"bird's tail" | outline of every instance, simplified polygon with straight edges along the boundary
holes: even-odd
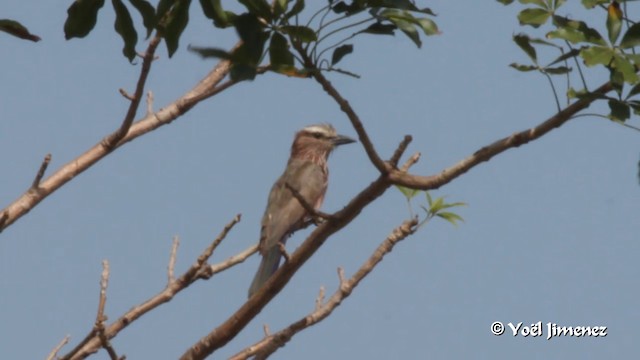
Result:
[[[263,256],[260,264],[256,274],[251,284],[248,295],[250,297],[262,287],[262,286],[271,276],[277,269],[279,265],[281,254],[280,250],[277,246],[273,247]]]

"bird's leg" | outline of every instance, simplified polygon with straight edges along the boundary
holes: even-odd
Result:
[[[278,242],[278,245],[280,253],[281,253],[285,260],[285,262],[288,262],[290,260],[290,256],[287,251],[285,246],[282,242]]]

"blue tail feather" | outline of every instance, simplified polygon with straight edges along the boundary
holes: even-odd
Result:
[[[263,256],[259,267],[250,287],[248,295],[250,297],[256,292],[258,291],[277,269],[279,265],[281,255],[279,247],[274,247],[268,251],[268,253]]]

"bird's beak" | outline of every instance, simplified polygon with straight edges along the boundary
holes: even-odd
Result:
[[[332,140],[332,141],[335,147],[336,146],[352,143],[356,142],[357,141],[349,137],[342,135],[336,135]]]

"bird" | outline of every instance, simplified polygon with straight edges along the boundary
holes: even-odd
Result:
[[[262,218],[259,245],[258,249],[262,259],[248,292],[249,297],[256,293],[279,267],[284,245],[289,236],[296,231],[307,226],[310,222],[314,220],[292,191],[293,188],[313,209],[318,210],[322,205],[328,185],[328,157],[337,146],[357,142],[350,137],[338,134],[332,125],[325,123],[310,125],[296,132],[287,165],[283,173],[272,186],[268,198],[267,205]]]

